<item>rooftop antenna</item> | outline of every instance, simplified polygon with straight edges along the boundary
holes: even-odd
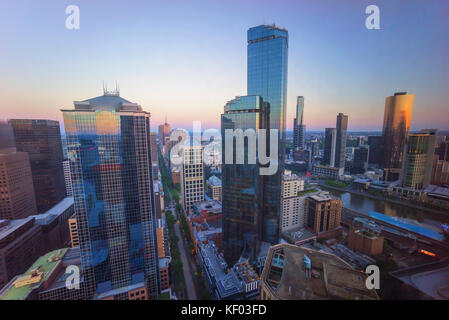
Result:
[[[103,79],[103,91],[105,96],[107,93],[107,85],[106,87],[105,82]]]
[[[119,86],[117,80],[116,81],[116,88],[115,93],[118,97],[120,95]]]
[[[167,114],[165,114],[165,124],[167,124]]]

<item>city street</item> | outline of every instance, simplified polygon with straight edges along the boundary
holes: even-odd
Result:
[[[179,223],[176,223],[174,227],[175,227],[176,236],[178,237],[178,246],[183,266],[183,270],[186,287],[188,299],[191,300],[196,300],[197,296],[195,288],[192,277],[192,270],[191,272],[190,264],[187,257],[186,252],[183,241],[183,238],[180,229]]]

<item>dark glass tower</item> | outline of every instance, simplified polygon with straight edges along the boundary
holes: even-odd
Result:
[[[255,259],[262,238],[263,190],[263,176],[259,175],[259,164],[248,164],[247,158],[248,152],[248,143],[244,143],[244,150],[245,164],[236,164],[236,141],[233,145],[233,164],[225,164],[226,141],[223,139],[222,148],[223,166],[222,177],[223,199],[222,197],[223,215],[223,246],[225,259],[232,266],[242,254],[251,260]],[[241,130],[254,129],[254,134],[267,127],[267,112],[268,107],[260,96],[242,96],[227,103],[221,118],[222,136],[225,137],[225,129],[243,129]]]
[[[9,121],[13,128],[16,148],[18,152],[27,152],[29,157],[38,213],[44,213],[66,197],[66,192],[63,168],[63,154],[59,122],[50,120],[13,119]]]
[[[281,176],[284,167],[285,149],[285,133],[286,111],[287,85],[288,53],[288,34],[287,30],[279,28],[273,25],[262,25],[248,29],[247,66],[247,85],[248,95],[257,95],[262,97],[263,101],[269,104],[270,108],[268,129],[279,129],[279,140],[278,169],[276,174],[264,177],[263,230],[262,240],[273,244],[278,242],[279,234],[280,196]]]
[[[141,106],[123,99],[116,93],[106,93],[103,96],[75,103],[74,110],[62,110],[66,132],[68,157],[71,169],[73,191],[80,243],[83,272],[93,294],[102,295],[113,293],[126,295],[127,290],[141,286],[146,287],[148,298],[156,298],[158,293],[158,265],[155,224],[155,213],[153,199],[151,160],[150,114],[141,110]]]
[[[304,102],[304,97],[302,96],[298,96],[297,98],[296,117],[294,120],[294,124],[293,129],[294,129],[293,138],[293,146],[295,150],[300,149],[304,150],[305,146],[305,126],[303,122]]]

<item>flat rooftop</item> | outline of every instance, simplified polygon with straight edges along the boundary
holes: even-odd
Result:
[[[54,250],[40,257],[36,261],[23,275],[15,277],[5,288],[4,292],[0,292],[0,300],[24,300],[35,289],[39,287],[42,283],[47,281],[60,263],[68,250],[68,248],[64,248],[62,249]]]
[[[420,291],[428,296],[438,300],[449,300],[449,256],[444,259],[437,262],[434,262],[420,265],[398,270],[390,273],[392,276],[409,285]]]
[[[23,219],[9,220],[0,220],[0,240],[7,237],[8,236],[30,221],[31,220],[33,220],[33,217],[28,217]]]
[[[262,273],[262,280],[275,296],[282,300],[348,299],[353,300],[369,300],[378,299],[377,292],[367,289],[365,283],[366,277],[365,273],[353,270],[345,261],[332,254],[326,253],[289,244],[280,244],[271,247]],[[309,272],[305,267],[306,256],[311,262],[311,267]]]

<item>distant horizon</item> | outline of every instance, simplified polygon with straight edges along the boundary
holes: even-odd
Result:
[[[0,35],[3,45],[0,54],[2,104],[0,118],[37,118],[62,121],[61,108],[73,108],[73,100],[83,100],[102,95],[102,83],[111,84],[118,81],[123,98],[139,104],[152,114],[152,122],[156,127],[167,117],[172,126],[190,128],[193,120],[202,120],[204,127],[219,128],[224,105],[235,97],[246,95],[247,29],[254,26],[275,23],[289,32],[286,130],[292,130],[296,96],[304,96],[304,123],[310,131],[335,126],[336,115],[341,112],[349,116],[348,130],[382,130],[385,98],[403,90],[415,95],[411,127],[412,131],[431,127],[446,131],[449,114],[449,21],[444,13],[449,11],[449,2],[387,1],[377,0],[380,11],[380,30],[368,30],[365,25],[367,1],[350,1],[324,0],[313,2],[303,0],[274,2],[265,0],[238,2],[231,0],[224,2],[197,0],[187,3],[177,0],[167,3],[133,1],[121,2],[77,0],[81,18],[79,30],[67,30],[65,24],[67,2],[18,0],[4,5],[0,13]]]

